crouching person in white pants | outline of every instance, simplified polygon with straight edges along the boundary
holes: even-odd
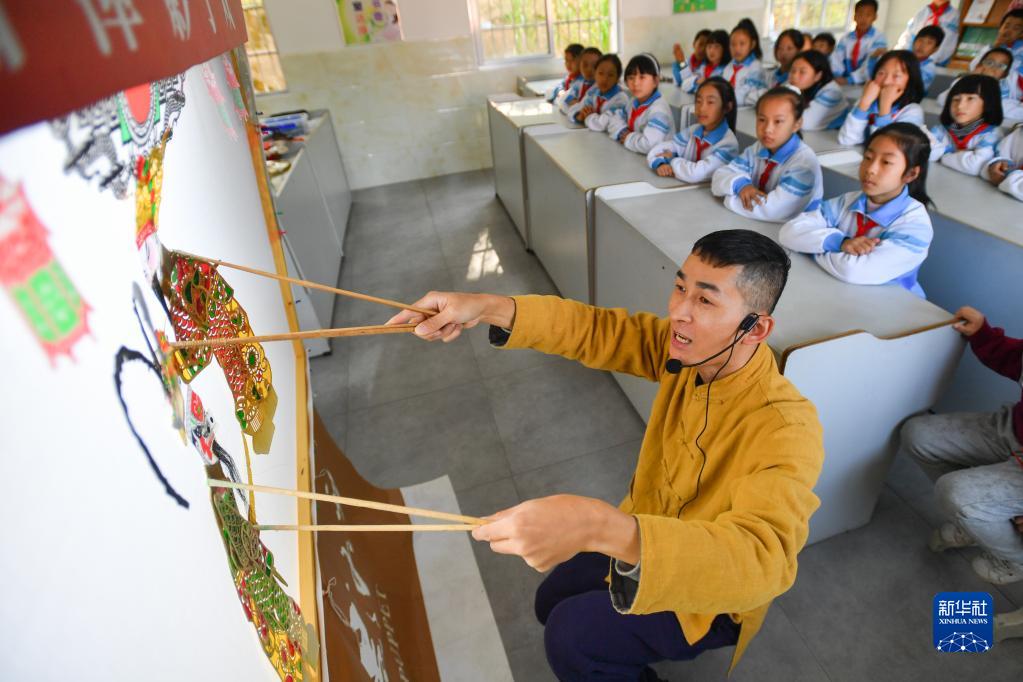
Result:
[[[984,552],[972,561],[973,570],[984,580],[999,586],[1023,580],[1023,411],[1022,401],[990,413],[926,414],[909,419],[901,429],[902,447],[935,483],[937,501],[949,520],[931,536],[930,546],[933,551],[978,545]],[[1023,385],[1023,341],[1006,337],[1002,329],[989,326],[981,312],[965,306],[955,313],[960,320],[954,327],[968,338],[974,354],[987,367]]]

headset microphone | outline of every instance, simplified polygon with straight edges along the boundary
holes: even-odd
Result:
[[[759,319],[758,313],[749,313],[741,322],[738,328],[741,332],[733,342],[718,352],[698,362],[688,365],[684,364],[680,360],[672,358],[667,360],[665,364],[665,370],[671,374],[678,374],[686,367],[694,367],[702,365],[732,349],[743,337],[753,329]]]

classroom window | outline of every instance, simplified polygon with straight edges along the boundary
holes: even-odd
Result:
[[[475,0],[472,4],[475,12],[474,25],[477,38],[477,47],[481,61],[489,62],[528,57],[559,56],[564,46],[574,42],[597,47],[604,51],[613,50],[616,42],[614,34],[617,5],[616,0]]]
[[[254,89],[257,94],[280,92],[286,90],[286,84],[276,44],[262,0],[242,0],[242,4],[248,36],[248,40],[245,45]]]
[[[808,31],[828,30],[842,32],[847,25],[854,0],[770,0],[768,14],[768,34],[775,36],[785,29],[792,28]]]

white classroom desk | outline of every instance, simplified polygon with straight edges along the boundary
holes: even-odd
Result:
[[[585,129],[567,130],[561,123],[529,127],[524,130],[524,163],[529,189],[527,208],[530,245],[563,297],[591,303],[592,271],[592,197],[595,190],[601,187],[643,180],[658,188],[678,187],[681,183],[677,179],[660,177],[647,167],[645,155],[629,151],[603,133]]]
[[[567,127],[573,125],[549,103],[537,98],[524,98],[511,94],[499,94],[488,97],[488,117],[494,174],[495,191],[528,249],[530,246],[526,205],[528,198],[528,184],[523,165],[523,130],[530,126],[557,123]]]
[[[549,78],[525,81],[524,90],[527,95],[531,95],[535,97],[542,97],[553,87],[563,82],[564,78]]]
[[[518,76],[516,79],[516,91],[520,96],[527,97],[535,97],[536,93],[527,89],[528,83],[541,81],[560,80],[566,76],[561,75],[559,80],[559,74],[545,74],[547,75]]]
[[[1020,317],[1021,286],[1019,273],[1023,272],[1023,204],[977,177],[960,173],[938,163],[931,163],[928,172],[927,190],[935,205],[929,212],[934,230],[934,237],[927,257],[919,273],[919,280],[929,300],[952,312],[965,304],[980,308],[995,325],[1005,327],[1010,336],[1023,336],[1023,321]],[[958,410],[996,410],[1002,403],[1019,400],[1019,384],[1006,380],[983,366],[969,353],[947,392],[936,406],[939,411]],[[823,168],[825,197],[859,189],[857,162]]]
[[[769,341],[782,371],[816,407],[824,429],[825,457],[823,471],[815,489],[823,504],[810,521],[810,543],[868,523],[895,452],[894,434],[902,420],[933,405],[951,378],[965,344],[958,333],[945,323],[951,314],[897,286],[857,286],[843,283],[824,272],[807,255],[793,254],[788,283],[775,312],[776,326]],[[707,188],[689,187],[659,192],[640,182],[597,190],[594,206],[595,304],[604,307],[620,307],[665,315],[676,271],[700,236],[718,229],[747,228],[777,240],[780,224],[749,220],[729,211]],[[617,381],[645,420],[659,386],[640,378],[615,374]]]

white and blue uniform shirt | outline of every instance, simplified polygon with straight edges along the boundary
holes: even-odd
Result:
[[[580,77],[573,82],[560,100],[559,107],[562,113],[567,115],[572,107],[580,102],[589,90],[593,88],[595,81],[592,80],[588,81]]]
[[[761,62],[752,52],[741,62],[732,61],[724,69],[721,76],[731,84],[735,92],[737,106],[753,106],[759,97],[767,88],[767,78]]]
[[[1023,202],[1023,126],[1017,126],[1011,133],[1001,139],[996,148],[995,156],[989,161],[988,165],[1001,161],[1007,161],[1010,169],[1005,178],[998,186],[1000,190]],[[986,180],[987,167],[983,170]]]
[[[1000,129],[981,120],[975,125],[958,130],[940,125],[933,126],[929,131],[931,142],[930,162],[941,160],[941,164],[963,173],[977,176],[995,155],[995,149],[1002,136]]]
[[[591,130],[601,132],[605,131],[612,120],[627,108],[629,100],[629,94],[617,83],[606,91],[601,91],[595,86],[589,89],[580,103],[569,112],[569,117],[578,122],[578,111],[588,106],[593,108],[593,112],[588,115],[583,122]]]
[[[908,187],[904,187],[899,196],[869,211],[866,195],[856,190],[822,202],[817,210],[804,212],[788,222],[780,229],[779,240],[782,246],[795,251],[812,254],[820,267],[838,279],[852,284],[873,285],[896,283],[920,297],[926,297],[917,279],[917,274],[927,255],[933,236],[933,227],[925,206],[908,195]],[[841,249],[844,240],[858,236],[877,238],[882,241],[868,254],[859,256],[845,253]]]
[[[886,115],[879,115],[877,101],[874,101],[866,113],[857,106],[853,106],[849,114],[845,119],[839,131],[838,138],[839,143],[846,146],[852,146],[865,143],[866,139],[876,130],[897,121],[915,124],[925,131],[923,110],[919,104],[911,103],[902,108],[895,107]]]
[[[568,73],[563,81],[550,89],[545,96],[546,101],[557,104],[559,104],[561,99],[563,98],[571,86],[576,82],[582,80],[581,73]]]
[[[647,159],[652,170],[669,163],[676,178],[686,183],[699,183],[708,181],[716,170],[729,163],[740,152],[736,136],[729,128],[726,121],[722,121],[714,130],[707,132],[700,123],[679,131],[672,139],[657,144],[648,152]],[[665,153],[673,154],[672,158],[664,158]]]
[[[607,128],[609,136],[615,140],[624,140],[625,148],[645,155],[654,145],[671,137],[675,133],[674,119],[669,105],[658,89],[645,102],[640,102],[634,98],[630,99],[624,111],[616,112]]]
[[[789,71],[782,72],[780,65],[772,70],[770,78],[770,86],[775,87],[783,85],[788,82]]]
[[[815,92],[813,98],[805,109],[802,116],[802,130],[812,131],[839,128],[842,124],[849,108],[841,88],[835,81],[830,81]]]
[[[918,33],[924,26],[931,25],[940,26],[945,34],[941,44],[932,56],[933,61],[942,66],[947,63],[955,51],[957,44],[960,18],[958,9],[948,2],[938,10],[933,3],[923,6],[907,24],[896,45],[897,49],[912,50],[912,45]]]
[[[871,71],[877,60],[871,57],[872,53],[879,49],[887,50],[887,40],[882,32],[871,26],[863,36],[857,36],[856,31],[851,31],[841,38],[829,58],[834,77],[843,77],[851,84],[862,84],[870,80]]]
[[[801,212],[818,208],[823,193],[821,168],[815,152],[797,136],[793,136],[772,154],[759,141],[748,147],[727,165],[720,168],[713,174],[711,190],[714,195],[725,197],[724,205],[737,214],[759,220],[774,222],[786,222]],[[751,184],[767,194],[763,203],[755,204],[751,211],[745,209],[738,195],[743,188]]]
[[[918,64],[919,66],[924,88],[924,94],[928,92],[931,85],[934,81],[936,73],[936,66],[935,62],[932,58],[928,58]]]
[[[705,80],[715,76],[722,76],[726,66],[725,64],[711,65],[710,63],[704,62],[699,69],[684,77],[682,82],[679,86],[682,91],[688,93],[692,94],[696,92],[700,84],[701,77]]]
[[[707,64],[705,60],[701,62],[696,61],[695,55],[690,55],[689,59],[684,62],[675,61],[672,65],[673,79],[675,85],[681,87],[684,81],[694,75],[700,73]]]

